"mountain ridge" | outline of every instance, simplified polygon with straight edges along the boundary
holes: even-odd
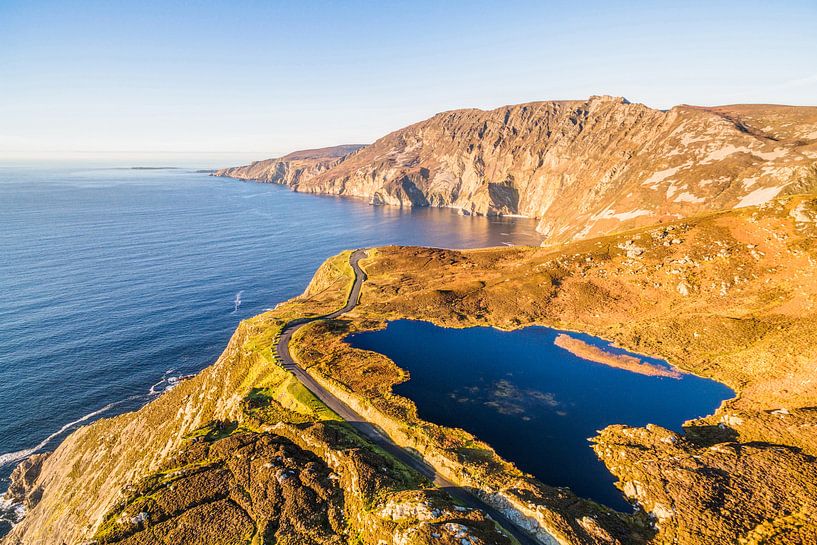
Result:
[[[476,108],[446,111],[393,132],[342,157],[321,157],[306,167],[285,157],[217,171],[215,175],[279,183],[301,192],[361,197],[376,205],[449,207],[474,215],[519,215],[535,218],[546,243],[566,242],[708,211],[760,204],[777,196],[814,191],[817,186],[817,108],[773,105],[737,105],[706,107],[681,105],[662,111],[618,97],[593,96],[586,100],[539,101],[483,110]]]

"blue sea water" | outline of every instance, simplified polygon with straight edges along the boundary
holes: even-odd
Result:
[[[445,209],[402,210],[391,207],[373,207],[361,201],[296,194],[281,186],[240,182],[186,170],[144,170],[76,167],[67,168],[0,168],[0,479],[6,480],[14,464],[36,448],[50,450],[75,426],[141,406],[182,376],[198,372],[217,358],[239,321],[300,293],[323,260],[345,249],[390,244],[424,245],[456,248],[539,243],[532,220],[464,217]]]
[[[354,347],[383,353],[410,373],[410,379],[394,387],[394,392],[414,400],[421,418],[442,425],[465,429],[489,444],[503,457],[550,485],[569,487],[578,494],[623,511],[631,509],[613,484],[615,480],[591,449],[588,439],[610,424],[641,426],[651,423],[679,432],[684,421],[712,413],[723,400],[734,396],[729,388],[717,382],[686,374],[679,379],[642,375],[582,359],[554,344],[555,337],[563,332],[543,327],[530,327],[510,332],[484,327],[461,329],[442,328],[426,322],[399,320],[389,323],[385,329],[351,335],[346,340]],[[569,334],[614,354],[629,353],[589,334]],[[637,355],[643,361],[666,368],[667,362]]]

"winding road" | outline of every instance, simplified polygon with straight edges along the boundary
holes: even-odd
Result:
[[[347,302],[343,308],[321,317],[299,319],[291,322],[284,327],[275,348],[278,360],[284,368],[293,373],[313,394],[363,436],[382,448],[401,462],[415,470],[465,505],[482,510],[498,523],[522,545],[542,545],[539,541],[517,526],[507,517],[494,508],[484,502],[468,490],[453,483],[438,474],[431,465],[426,463],[414,453],[397,445],[383,432],[323,387],[304,369],[298,365],[292,357],[288,346],[294,333],[303,326],[314,321],[337,318],[353,309],[358,303],[362,286],[367,277],[359,265],[360,260],[366,257],[365,250],[355,250],[349,258],[355,275],[355,280]]]

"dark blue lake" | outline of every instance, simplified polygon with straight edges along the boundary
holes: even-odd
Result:
[[[382,353],[411,374],[410,381],[394,386],[394,392],[414,400],[421,418],[442,425],[462,428],[488,443],[503,457],[548,485],[569,487],[578,494],[620,510],[630,510],[630,506],[613,484],[614,478],[596,457],[587,440],[610,423],[642,426],[650,422],[679,432],[684,421],[712,413],[723,400],[734,396],[729,388],[717,382],[685,374],[680,379],[643,375],[582,359],[555,345],[554,340],[561,331],[543,327],[531,327],[509,332],[483,327],[460,329],[442,328],[426,322],[399,320],[389,323],[386,329],[352,335],[346,340],[354,347]],[[615,354],[629,354],[589,335],[570,333],[571,336]],[[638,356],[643,361],[663,367],[668,365],[660,360]]]
[[[0,480],[0,491],[14,464],[35,450],[52,450],[66,433],[97,418],[140,407],[183,375],[197,372],[218,358],[238,322],[301,293],[321,261],[345,249],[390,244],[473,247],[540,242],[531,220],[464,217],[445,209],[402,210],[391,207],[373,207],[361,201],[297,194],[281,186],[238,182],[188,170],[140,170],[75,166],[56,168],[0,168]],[[0,536],[9,522],[0,504]]]

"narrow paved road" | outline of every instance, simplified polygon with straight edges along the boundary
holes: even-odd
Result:
[[[359,265],[359,261],[367,256],[364,250],[355,250],[349,259],[355,274],[355,281],[346,304],[343,308],[322,317],[301,319],[291,322],[283,329],[276,347],[277,356],[283,367],[293,373],[312,393],[362,435],[389,453],[404,464],[414,469],[464,504],[482,510],[498,523],[522,545],[541,545],[537,540],[519,528],[501,513],[481,500],[466,489],[458,486],[437,474],[434,468],[409,451],[397,445],[384,433],[315,381],[311,375],[294,361],[289,350],[289,343],[294,333],[306,324],[318,320],[336,318],[350,311],[357,305],[363,283],[366,279],[366,275]]]

